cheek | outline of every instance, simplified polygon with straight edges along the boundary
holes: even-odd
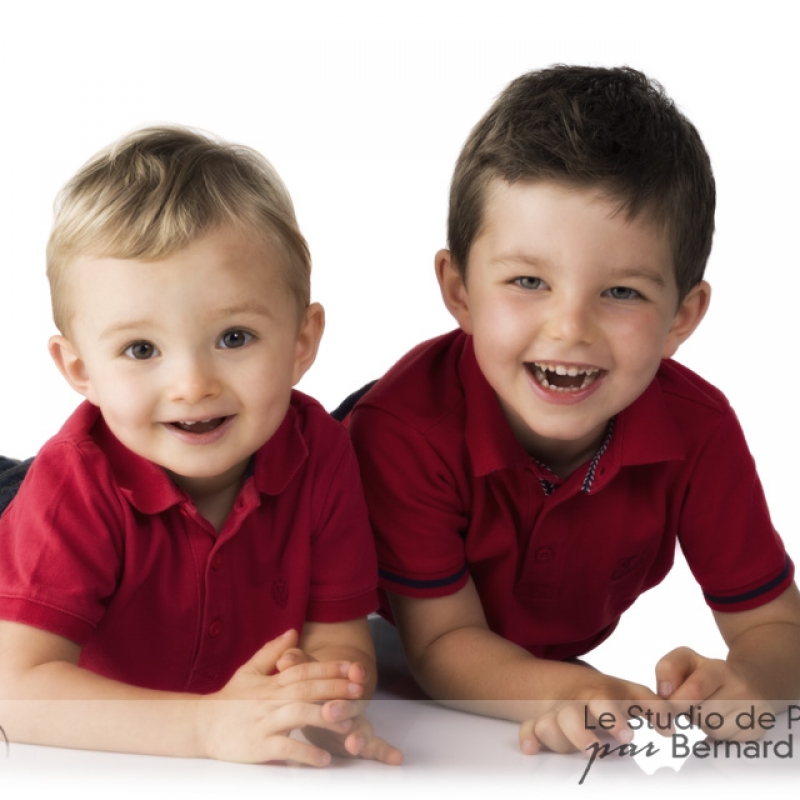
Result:
[[[101,380],[94,382],[95,393],[98,399],[89,398],[103,409],[104,416],[110,421],[116,421],[124,427],[134,427],[149,418],[154,404],[152,394],[148,387],[148,382],[141,379],[133,379],[125,373],[112,372],[101,376]]]
[[[494,297],[492,301],[478,304],[473,315],[474,334],[477,348],[480,344],[498,355],[511,355],[515,353],[529,341],[536,324],[535,315],[528,305],[516,302],[511,298]]]

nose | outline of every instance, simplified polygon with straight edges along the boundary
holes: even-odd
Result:
[[[558,341],[568,345],[589,345],[595,338],[595,321],[590,301],[577,293],[562,295],[551,303],[545,325],[546,332],[554,341]]]
[[[169,396],[171,401],[189,404],[196,404],[204,400],[215,397],[219,394],[221,385],[211,359],[191,354],[175,357],[172,363],[169,378]]]

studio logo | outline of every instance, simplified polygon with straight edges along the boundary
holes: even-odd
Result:
[[[589,761],[578,783],[583,784],[595,763],[611,757],[631,757],[642,771],[651,776],[664,766],[677,772],[688,758],[730,760],[794,759],[794,746],[792,727],[800,724],[800,705],[789,705],[786,719],[789,734],[779,740],[767,736],[776,726],[776,714],[753,705],[748,708],[737,707],[729,708],[727,714],[716,711],[706,711],[702,705],[691,705],[688,711],[675,714],[669,712],[661,713],[633,704],[627,710],[626,721],[633,734],[633,741],[629,743],[593,743],[586,748],[589,755]],[[588,708],[584,708],[584,728],[593,731],[610,731],[617,725],[614,713],[604,712],[594,720],[588,715]],[[724,726],[730,729],[729,738],[720,738]]]

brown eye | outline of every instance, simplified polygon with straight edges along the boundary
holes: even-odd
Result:
[[[231,349],[240,348],[247,344],[254,338],[252,334],[243,330],[231,330],[226,332],[220,337],[219,346],[225,349]]]
[[[155,347],[152,343],[144,341],[139,341],[131,344],[123,351],[126,356],[136,360],[145,360],[153,358],[158,353]]]

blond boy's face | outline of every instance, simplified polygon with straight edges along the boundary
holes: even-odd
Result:
[[[592,455],[601,441],[609,419],[632,403],[652,381],[662,358],[670,357],[702,318],[710,295],[706,283],[697,286],[679,306],[669,244],[663,233],[641,218],[630,220],[616,210],[616,204],[597,189],[573,188],[556,182],[508,183],[497,181],[489,189],[482,228],[471,249],[465,285],[456,277],[445,251],[439,258],[439,275],[446,303],[465,331],[473,335],[477,360],[518,439],[530,453],[568,471]]]
[[[192,495],[219,490],[239,481],[252,454],[274,434],[288,410],[291,388],[314,360],[323,324],[322,309],[315,303],[302,316],[282,277],[281,266],[270,247],[249,231],[221,228],[167,258],[153,262],[107,258],[80,257],[68,266],[68,299],[72,312],[69,340],[55,336],[50,345],[55,360],[73,386],[101,409],[103,417],[116,437],[131,450],[166,469]]]

